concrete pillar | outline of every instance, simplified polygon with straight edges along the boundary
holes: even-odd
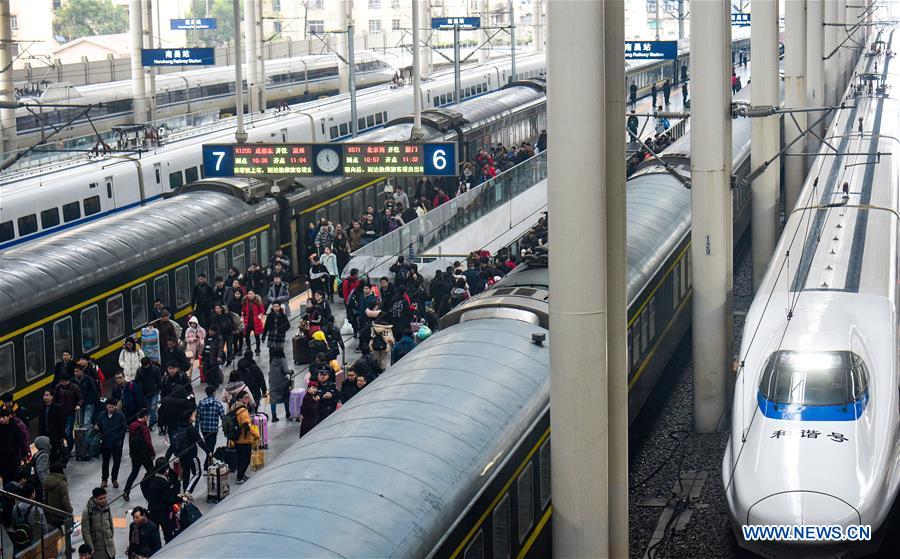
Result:
[[[699,433],[713,433],[719,428],[726,406],[728,383],[731,379],[732,301],[733,296],[732,259],[732,198],[730,186],[731,168],[730,3],[705,1],[692,3],[690,46],[692,61],[692,107],[704,107],[703,111],[693,111],[691,116],[692,238],[691,251],[693,270],[693,324],[692,328],[693,352],[694,426]]]
[[[532,0],[532,10],[533,36],[532,47],[535,52],[542,51],[544,48],[544,31],[543,8],[543,4],[542,0]]]
[[[10,0],[0,0],[0,68],[7,70],[0,72],[0,102],[10,103],[15,102],[11,53],[12,45],[12,33],[10,17]],[[16,130],[15,109],[5,108],[0,110],[0,150],[4,156],[16,148]]]
[[[509,78],[509,82],[512,83],[517,78],[516,58],[517,50],[516,27],[516,19],[514,5],[516,0],[508,0],[509,27],[511,64],[511,69]]]
[[[421,73],[422,77],[430,75],[433,71],[433,54],[431,49],[433,32],[431,28],[432,6],[431,0],[424,0],[423,4],[420,11],[420,29],[424,31],[424,35],[422,49],[420,55]]]
[[[336,0],[338,21],[336,30],[334,50],[346,61],[348,60],[348,36],[346,32],[352,20],[352,0]],[[338,63],[339,73],[339,89],[340,93],[345,93],[349,92],[349,85],[350,75],[348,63],[339,61]]]
[[[836,61],[838,68],[839,81],[836,90],[836,99],[838,105],[848,84],[848,62],[850,58],[850,51],[846,47],[853,46],[847,41],[844,46],[839,48],[836,54]],[[836,45],[841,44],[847,38],[847,33],[845,28],[847,20],[847,0],[836,0],[837,5],[836,14],[836,23],[843,25],[840,27],[835,27],[836,35]]]
[[[257,0],[244,0],[243,4],[243,8],[245,35],[245,59],[248,67],[246,80],[248,85],[248,108],[251,115],[259,111],[259,71],[258,64],[260,48],[258,30],[256,23],[257,5]]]
[[[806,0],[785,0],[785,106],[791,108],[803,108],[807,105],[805,68],[806,62]],[[800,140],[788,148],[787,155],[783,156],[785,171],[785,215],[790,214],[798,198],[805,176],[804,158],[800,155],[806,147],[804,140]],[[784,115],[785,143],[789,143],[799,135],[806,126],[807,113],[800,112],[792,114],[802,128],[798,129],[789,115]],[[811,113],[814,119],[816,113]]]
[[[839,76],[837,55],[832,53],[837,43],[837,28],[831,24],[837,22],[838,4],[838,0],[825,0],[823,20],[824,25],[823,36],[823,56],[828,57],[824,62],[825,105],[834,105],[838,95],[838,86]]]
[[[235,133],[235,139],[237,143],[243,143],[247,141],[248,135],[244,126],[244,93],[243,83],[241,37],[241,9],[240,0],[233,0],[232,5],[234,33],[233,34],[235,61],[236,107],[237,125]]]
[[[420,40],[421,30],[418,24],[421,18],[420,13],[422,6],[421,0],[412,0],[412,55],[414,110],[414,120],[411,132],[410,140],[416,142],[422,141],[424,137],[421,124],[422,99],[421,84],[421,72],[420,55],[422,48],[420,44]]]
[[[272,43],[266,44],[265,40],[263,24],[263,4],[262,0],[257,0],[257,16],[256,21],[258,40],[260,48],[258,52],[258,66],[257,64],[258,76],[257,81],[259,89],[259,103],[260,111],[265,111],[267,106],[266,79],[265,62],[267,58],[271,58],[271,51]]]
[[[808,108],[824,107],[826,103],[824,76],[823,49],[823,0],[807,0],[806,23],[806,103]],[[806,153],[814,154],[818,152],[820,141],[812,134],[807,135]],[[821,137],[824,130],[824,123],[821,122],[811,129]],[[805,168],[808,172],[815,155],[808,155],[805,162]],[[809,122],[816,120],[822,115],[817,112],[813,112],[808,115]]]
[[[752,105],[780,106],[779,91],[778,14],[778,0],[754,0],[751,28],[751,50],[753,54],[753,86],[751,92]],[[780,189],[780,170],[777,165],[771,165],[752,182],[752,271],[754,292],[761,282],[774,251],[780,229],[779,207]],[[780,116],[752,118],[751,161],[752,168],[756,169],[777,153],[780,148]]]
[[[133,105],[134,123],[146,122],[148,115],[148,105],[144,72],[142,64],[141,53],[143,42],[143,20],[140,0],[132,0],[129,4],[129,19],[131,50],[131,70]]]
[[[143,25],[144,41],[143,43],[145,48],[154,48],[153,0],[141,0],[143,12]],[[155,94],[156,90],[155,85],[155,77],[157,70],[151,67],[144,68],[145,76],[147,99],[147,122],[152,121],[155,117],[156,101]]]
[[[604,8],[605,45],[605,67],[606,123],[605,128],[606,190],[607,307],[608,428],[609,432],[608,454],[609,466],[609,557],[629,557],[628,518],[629,503],[628,454],[628,434],[629,426],[628,403],[627,301],[625,144],[620,140],[625,133],[626,93],[622,85],[625,81],[624,56],[624,0],[605,0]],[[603,413],[599,408],[593,414]]]
[[[551,416],[553,431],[551,482],[554,512],[552,530],[554,556],[564,558],[610,558],[609,534],[608,456],[607,291],[607,228],[596,226],[596,217],[607,214],[607,165],[604,156],[607,149],[606,135],[596,133],[610,125],[609,115],[621,129],[624,114],[607,115],[605,47],[621,53],[620,45],[605,44],[604,3],[578,0],[556,0],[548,4],[548,47],[549,87],[554,93],[548,97],[548,137],[557,138],[548,156],[549,179],[554,186],[549,189],[551,239],[579,239],[579,243],[564,243],[550,252],[549,274],[554,290],[550,302]],[[614,141],[621,144],[622,130]]]
[[[479,13],[481,20],[481,25],[483,29],[480,34],[480,42],[485,43],[490,36],[491,30],[487,29],[490,25],[489,0],[480,0]],[[478,56],[479,62],[484,63],[490,59],[490,45],[486,45],[479,51]]]

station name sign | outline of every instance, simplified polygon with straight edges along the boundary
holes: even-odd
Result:
[[[211,30],[217,28],[217,18],[190,18],[188,19],[170,19],[170,24],[171,30]]]
[[[141,49],[142,66],[190,66],[215,65],[215,48],[184,48],[174,49],[168,48],[166,49]]]
[[[678,52],[678,41],[625,41],[625,60],[676,60]]]
[[[480,28],[481,21],[481,17],[439,17],[431,19],[431,28],[434,29],[444,30],[458,28],[467,30]]]
[[[731,22],[732,26],[741,27],[747,27],[751,26],[751,13],[731,13]]]
[[[208,177],[309,177],[332,176],[360,177],[383,176],[455,176],[457,172],[456,146],[453,142],[439,143],[329,143],[293,144],[211,144],[203,145],[204,174]]]

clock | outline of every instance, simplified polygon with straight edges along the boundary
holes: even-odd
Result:
[[[339,167],[341,158],[339,153],[335,149],[328,147],[320,149],[316,155],[316,164],[319,169],[325,173],[334,173]]]

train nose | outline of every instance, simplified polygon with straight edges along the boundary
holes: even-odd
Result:
[[[789,491],[771,495],[761,500],[752,506],[748,512],[748,524],[768,524],[839,525],[858,524],[862,522],[857,510],[849,504],[842,500],[827,494],[807,491]]]

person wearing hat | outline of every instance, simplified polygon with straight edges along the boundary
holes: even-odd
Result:
[[[203,327],[199,325],[199,319],[195,316],[191,316],[188,321],[188,325],[183,334],[185,342],[185,352],[187,357],[191,359],[192,365],[199,359],[204,347],[204,341],[206,337],[206,331]]]
[[[114,398],[106,399],[105,412],[98,413],[94,421],[94,430],[100,433],[102,462],[100,487],[105,488],[109,477],[109,462],[111,457],[113,462],[112,471],[112,484],[114,488],[119,488],[117,479],[121,461],[123,445],[127,429],[127,422],[123,413],[117,410],[117,402]]]

